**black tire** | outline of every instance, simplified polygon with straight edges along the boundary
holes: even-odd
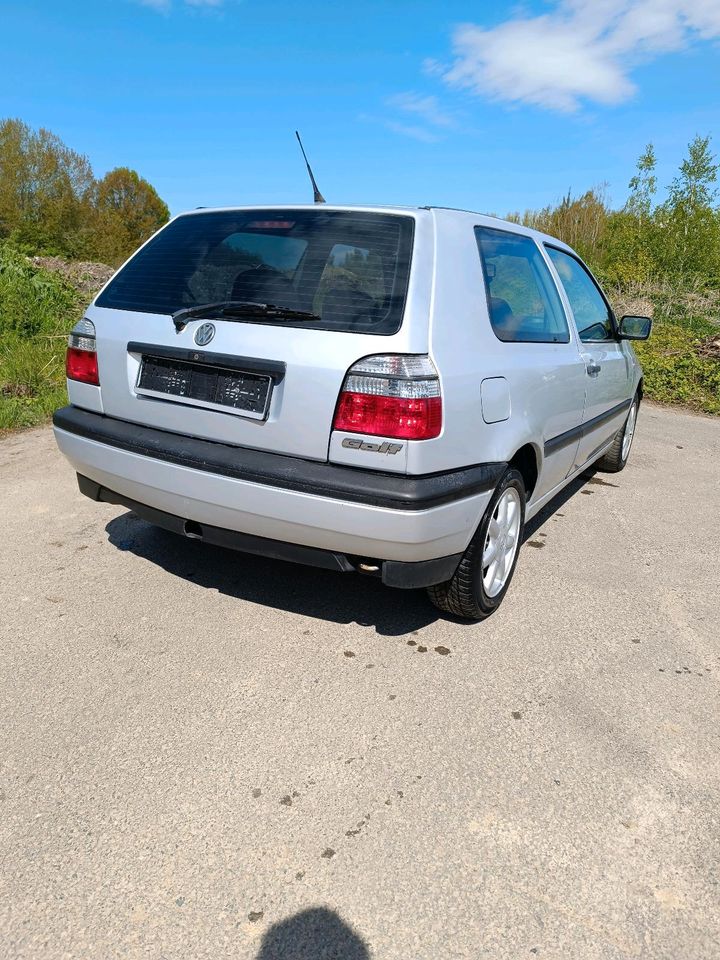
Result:
[[[636,393],[623,426],[619,429],[610,448],[595,464],[596,468],[605,472],[616,473],[622,471],[627,464],[632,447],[632,441],[636,427],[640,404],[640,395]],[[623,440],[631,422],[631,416],[633,412],[633,406],[635,414],[632,423],[633,435],[630,440],[630,444],[623,458]]]
[[[433,604],[442,611],[470,621],[479,621],[491,615],[500,605],[508,589],[514,574],[523,534],[526,499],[525,485],[521,474],[511,467],[502,477],[485,512],[484,516],[455,573],[450,580],[427,588],[428,595]],[[487,596],[483,582],[482,559],[490,522],[501,497],[510,485],[515,487],[519,494],[521,514],[515,553],[502,590],[494,596]]]

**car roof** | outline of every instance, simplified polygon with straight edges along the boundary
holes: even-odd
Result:
[[[412,206],[408,205],[344,204],[287,203],[283,204],[253,204],[216,207],[200,207],[179,213],[177,216],[211,213],[261,210],[265,211],[306,210],[316,210],[320,205],[325,210],[336,212],[361,212],[380,213],[419,217],[429,214],[439,219],[450,221],[471,221],[474,226],[486,226],[533,237],[540,242],[550,243],[555,246],[572,251],[567,244],[556,238],[516,222],[505,220],[496,216],[463,209],[436,205]]]

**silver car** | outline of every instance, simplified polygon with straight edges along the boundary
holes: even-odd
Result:
[[[600,287],[577,255],[563,243],[515,224],[457,209],[311,206],[203,210],[179,215],[144,245],[105,286],[68,339],[67,370],[70,405],[54,414],[56,442],[78,474],[80,490],[94,500],[125,505],[142,518],[190,538],[257,554],[380,578],[390,587],[427,588],[431,599],[442,611],[474,621],[488,616],[501,604],[514,572],[525,524],[579,472],[594,463],[604,470],[621,471],[628,459],[643,390],[642,373],[629,341],[650,335],[648,318],[615,317]]]

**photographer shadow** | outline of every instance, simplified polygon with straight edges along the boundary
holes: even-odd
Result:
[[[256,960],[370,960],[370,953],[365,943],[337,913],[324,907],[316,907],[304,910],[271,926],[264,935]]]

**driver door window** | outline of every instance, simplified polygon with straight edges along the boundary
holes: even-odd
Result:
[[[547,247],[547,251],[557,271],[569,301],[581,341],[589,343],[614,339],[614,330],[611,311],[595,282],[584,266],[573,257],[554,247]]]

